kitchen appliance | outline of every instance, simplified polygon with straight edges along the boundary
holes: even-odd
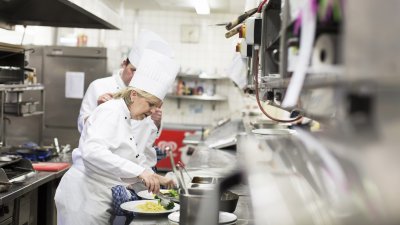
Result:
[[[9,190],[14,184],[17,185],[21,183],[26,179],[34,175],[35,174],[34,170],[30,161],[21,157],[17,155],[0,155],[0,192],[5,192]]]
[[[83,1],[75,0],[14,0],[12,1],[2,1],[0,4],[0,14],[2,15],[0,19],[2,26],[9,28],[15,24],[27,25],[44,26],[64,27],[83,28],[112,29],[117,29],[121,26],[120,21],[120,17],[117,13],[101,0],[87,0]]]
[[[38,78],[44,85],[46,89],[45,96],[46,101],[45,108],[45,113],[43,139],[43,143],[53,143],[54,137],[58,138],[60,145],[69,144],[73,147],[77,147],[80,135],[77,128],[77,120],[79,113],[82,98],[66,98],[67,72],[78,72],[83,73],[83,90],[85,91],[91,82],[96,79],[108,76],[107,73],[107,52],[105,48],[85,47],[38,46],[33,46],[34,52],[30,55],[29,66],[36,68]],[[78,86],[82,83],[77,83]]]
[[[0,45],[0,82],[1,84],[5,83],[9,84],[10,83],[22,83],[24,79],[24,69],[25,49],[20,46],[7,44],[2,42]]]

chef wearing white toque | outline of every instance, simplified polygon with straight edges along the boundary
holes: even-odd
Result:
[[[140,61],[135,75],[129,87],[115,95],[115,98],[100,105],[96,108],[87,120],[82,133],[72,166],[63,177],[57,189],[55,197],[58,225],[104,225],[109,224],[110,212],[112,200],[111,188],[117,185],[127,185],[137,181],[143,179],[150,192],[159,192],[160,184],[169,187],[174,186],[172,179],[160,176],[154,173],[146,162],[146,155],[137,148],[135,138],[132,134],[132,128],[131,120],[142,120],[154,113],[155,109],[161,105],[166,93],[173,83],[178,72],[179,67],[171,58],[153,50],[145,49]]]
[[[134,75],[137,66],[142,56],[145,49],[153,50],[170,58],[174,57],[173,51],[166,41],[156,34],[148,30],[141,30],[140,34],[132,49],[129,54],[128,58],[122,62],[122,68],[119,70],[114,72],[112,76],[95,80],[89,86],[82,101],[78,121],[78,129],[81,133],[85,123],[85,122],[90,115],[97,106],[111,99],[113,94],[127,87]],[[133,126],[135,127],[133,135],[136,138],[138,146],[137,147],[143,151],[146,147],[147,150],[151,149],[154,151],[145,151],[152,155],[148,157],[153,159],[147,162],[153,166],[155,166],[157,159],[156,153],[152,146],[154,142],[161,130],[161,124],[162,110],[158,108],[155,113],[150,117],[138,122],[133,122]]]

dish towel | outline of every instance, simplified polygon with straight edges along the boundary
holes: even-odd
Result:
[[[139,200],[139,198],[133,190],[128,189],[122,185],[118,185],[111,188],[112,194],[112,210],[113,208],[112,216],[110,219],[111,224],[115,225],[124,224],[128,224],[132,221],[134,217],[134,213],[126,211],[120,208],[120,205],[125,202]],[[122,221],[124,220],[125,222]]]

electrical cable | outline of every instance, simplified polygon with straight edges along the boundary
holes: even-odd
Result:
[[[254,75],[253,73],[253,78],[255,85],[256,98],[259,109],[263,112],[263,114],[273,121],[285,123],[289,123],[297,121],[303,117],[300,115],[297,117],[293,119],[286,120],[282,119],[278,119],[268,114],[262,106],[260,100],[259,96],[258,79],[258,59],[259,47],[255,46],[253,57],[254,62],[253,63],[253,69]]]
[[[258,14],[259,12],[260,14],[263,7],[266,3],[269,3],[269,0],[263,0],[263,2],[259,4],[259,6],[257,10]]]

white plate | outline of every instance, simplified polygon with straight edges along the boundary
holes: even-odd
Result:
[[[286,129],[255,129],[251,131],[255,134],[268,135],[289,135],[294,133],[295,132],[294,130]]]
[[[137,193],[136,194],[143,199],[149,200],[153,200],[155,199],[155,195],[154,194],[147,191],[148,190],[145,190],[141,191]],[[170,191],[167,189],[161,189],[160,192],[164,194],[164,193],[168,193]],[[175,199],[177,198],[171,198],[172,201],[176,203],[179,203],[179,198]]]
[[[139,200],[137,201],[132,201],[126,202],[120,205],[121,208],[127,211],[130,211],[136,213],[153,215],[170,213],[173,212],[177,211],[180,209],[180,205],[176,203],[175,202],[175,206],[173,209],[156,212],[146,212],[141,210],[136,206],[144,204],[147,202],[153,202],[157,203],[159,201],[157,200]]]
[[[154,199],[154,194],[150,192],[146,191],[148,190],[145,190],[141,191],[136,193],[136,194],[143,199],[150,200],[154,200],[155,198]],[[161,193],[164,190],[160,190]]]
[[[219,224],[222,225],[234,224],[237,220],[237,216],[235,214],[226,212],[219,212]],[[179,223],[180,212],[178,211],[179,212],[175,212],[168,215],[168,219],[173,222],[175,223]]]

